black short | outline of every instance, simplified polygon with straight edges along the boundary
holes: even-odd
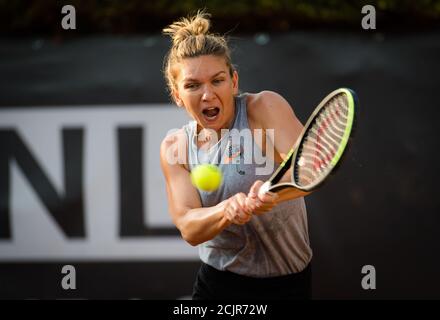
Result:
[[[257,278],[244,276],[226,271],[220,271],[202,262],[193,289],[193,300],[244,299],[248,299],[252,300],[259,299],[276,300],[287,299],[306,300],[311,298],[311,267],[310,263],[302,272],[287,275],[267,278]]]

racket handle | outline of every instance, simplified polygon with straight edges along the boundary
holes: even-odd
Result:
[[[261,196],[268,192],[269,192],[270,186],[271,188],[271,182],[269,181],[265,181],[267,182],[264,182],[262,186],[261,186],[259,190],[258,195]]]

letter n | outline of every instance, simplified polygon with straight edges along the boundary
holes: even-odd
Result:
[[[25,142],[14,129],[0,130],[0,239],[11,239],[10,213],[10,179],[11,169],[10,162],[14,160],[51,216],[68,237],[78,237],[82,238],[85,236],[84,215],[83,186],[83,130],[78,128],[63,129],[62,133],[63,141],[64,175],[64,194],[59,194],[45,173],[32,154]]]

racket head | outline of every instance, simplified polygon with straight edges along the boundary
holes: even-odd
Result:
[[[309,118],[304,127],[301,138],[293,155],[291,164],[292,170],[291,182],[292,186],[304,191],[311,191],[319,187],[327,178],[331,174],[335,171],[340,164],[353,136],[355,121],[358,105],[358,100],[356,94],[353,90],[346,88],[341,88],[332,92],[324,98]]]

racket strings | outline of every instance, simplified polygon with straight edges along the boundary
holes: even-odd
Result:
[[[294,176],[296,183],[302,186],[310,185],[316,181],[325,177],[332,168],[332,161],[336,154],[345,132],[348,120],[348,102],[347,98],[344,94],[340,94],[333,98],[324,106],[316,117],[314,122],[310,125],[306,133],[301,147],[298,151],[297,162],[294,167]]]

